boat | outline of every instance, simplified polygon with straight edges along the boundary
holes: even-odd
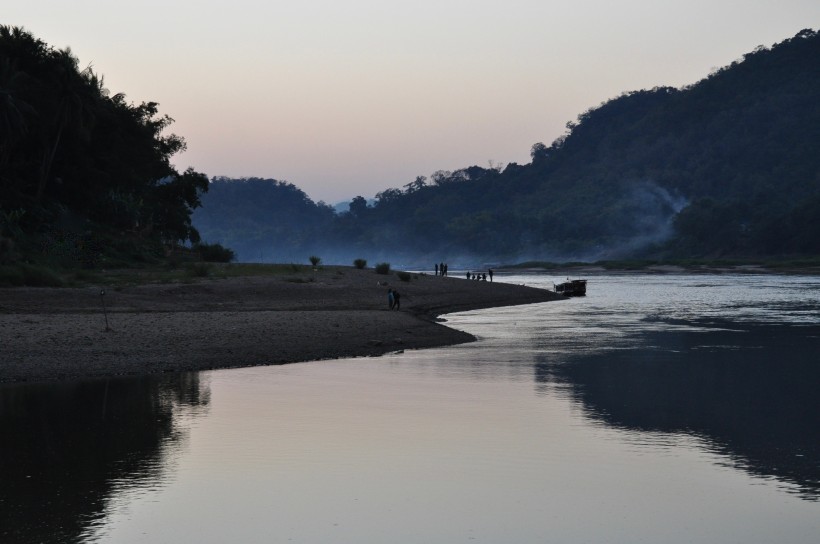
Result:
[[[555,293],[562,294],[565,296],[586,296],[586,288],[587,280],[583,279],[579,279],[577,280],[571,280],[555,285]]]

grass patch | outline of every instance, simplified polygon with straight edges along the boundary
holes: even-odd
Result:
[[[397,277],[403,282],[410,282],[412,278],[412,277],[411,273],[403,271],[400,271],[396,273]]]
[[[783,269],[792,268],[796,269],[807,268],[813,268],[820,267],[820,257],[815,258],[797,259],[778,261],[767,262],[763,265],[772,269]]]
[[[192,277],[197,277],[201,278],[208,277],[211,273],[211,266],[207,263],[201,263],[193,263],[186,268],[187,274]]]
[[[103,282],[103,277],[100,272],[92,270],[81,269],[72,271],[67,282],[72,286],[104,283]]]
[[[4,266],[0,266],[0,287],[12,287],[25,285],[25,278],[23,273],[18,266],[8,265]]]
[[[41,265],[21,264],[0,266],[0,286],[8,287],[21,286],[44,287],[61,287],[66,285],[66,281],[59,273],[52,269]]]

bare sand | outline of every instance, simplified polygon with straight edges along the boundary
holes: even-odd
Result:
[[[103,298],[99,287],[73,288],[24,288],[0,289],[0,382],[44,381],[251,366],[359,356],[375,356],[396,351],[450,345],[475,340],[469,334],[438,324],[436,317],[449,312],[550,301],[565,298],[549,291],[515,285],[418,274],[411,282],[402,282],[394,275],[377,275],[372,271],[343,267],[327,267],[297,275],[257,276],[204,280],[192,283],[152,284],[106,290]],[[387,293],[391,287],[401,292],[401,310],[389,311]],[[104,297],[108,319],[108,331],[102,305]]]

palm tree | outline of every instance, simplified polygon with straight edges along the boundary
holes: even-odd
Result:
[[[25,173],[30,170],[27,164],[31,148],[27,145],[26,140],[36,136],[37,110],[31,98],[32,79],[26,69],[35,60],[40,60],[47,50],[46,45],[21,28],[0,25],[0,189],[7,204],[24,200],[25,187],[32,180]]]
[[[43,153],[35,198],[36,203],[41,202],[47,182],[50,176],[55,157],[67,129],[82,139],[88,139],[95,116],[95,104],[100,96],[101,82],[88,67],[82,72],[78,70],[78,59],[68,49],[55,51],[51,55],[54,66],[50,74],[51,89],[56,93],[56,108],[51,113],[50,119],[45,119],[48,126],[43,136]]]
[[[34,114],[34,109],[19,96],[22,87],[26,78],[26,74],[17,70],[10,59],[4,58],[0,60],[0,172],[6,172],[6,170],[12,149],[17,142],[28,133],[28,117]]]

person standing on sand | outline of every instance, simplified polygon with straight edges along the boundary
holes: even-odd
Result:
[[[439,265],[437,262],[435,265],[435,275],[438,276],[439,274]]]
[[[400,310],[400,295],[398,291],[393,291],[393,295],[394,301],[393,309],[398,310]]]
[[[493,280],[493,270],[491,269],[490,270],[489,268],[488,273],[491,283]]]
[[[391,287],[388,291],[388,297],[389,309],[392,310],[395,304],[395,297],[392,289]]]

